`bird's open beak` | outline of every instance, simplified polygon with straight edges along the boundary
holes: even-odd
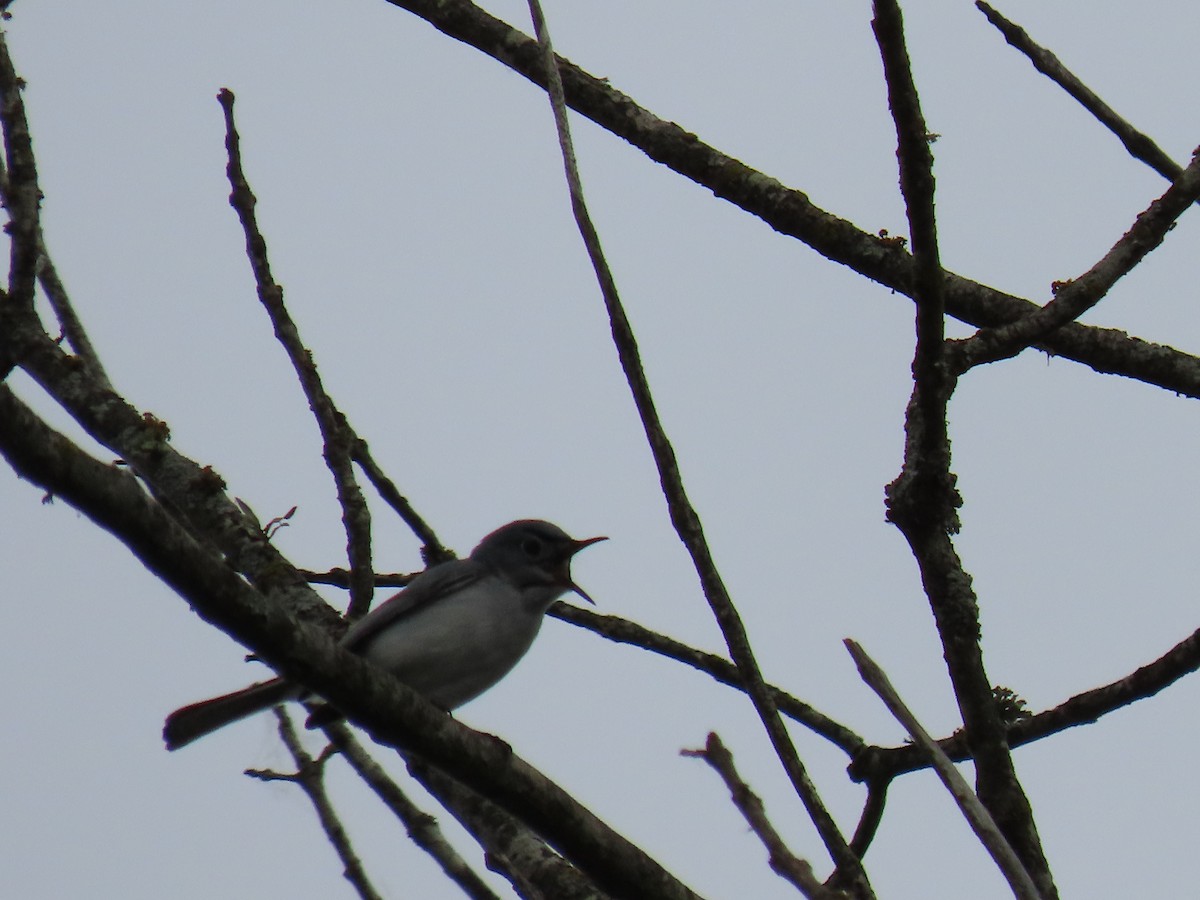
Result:
[[[591,545],[608,539],[605,535],[586,539],[573,540],[567,555],[564,560],[564,574],[571,590],[591,604],[595,606],[595,601],[580,587],[571,580],[569,567],[572,557],[583,549]]]

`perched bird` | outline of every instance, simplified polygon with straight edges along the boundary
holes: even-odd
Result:
[[[519,520],[501,527],[484,538],[467,558],[443,563],[420,574],[409,585],[350,627],[340,642],[343,647],[380,666],[445,710],[451,710],[482,694],[508,673],[532,645],[548,608],[569,590],[593,602],[572,580],[569,563],[577,551],[607,538],[573,539],[555,524],[538,520]],[[169,750],[177,749],[232,722],[306,693],[302,688],[280,677],[184,707],[167,716],[162,735]]]

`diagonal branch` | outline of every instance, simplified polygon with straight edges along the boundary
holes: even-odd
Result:
[[[351,456],[383,499],[409,527],[422,542],[421,555],[427,567],[454,558],[454,554],[442,544],[433,529],[417,511],[375,461],[365,440],[353,432],[352,426],[345,424],[353,436],[350,449]]]
[[[1133,225],[1099,261],[1080,277],[1064,285],[1044,307],[1016,321],[1000,327],[984,329],[967,339],[954,345],[952,354],[955,370],[961,373],[974,366],[1012,357],[1094,307],[1118,281],[1162,243],[1180,215],[1200,198],[1200,148],[1191,162],[1164,194],[1139,215]]]
[[[847,639],[845,645],[853,658],[864,681],[875,691],[895,717],[902,723],[916,744],[927,757],[935,771],[952,795],[978,837],[998,865],[1019,900],[1041,900],[1041,896],[1030,875],[988,812],[950,761],[939,749],[936,744],[900,698],[883,671],[855,641]]]
[[[4,315],[0,311],[0,331],[25,370],[95,441],[107,447],[127,463],[160,503],[211,541],[231,566],[253,583],[256,589],[303,621],[316,623],[335,634],[345,623],[306,583],[297,570],[283,557],[253,520],[226,494],[224,481],[210,466],[203,466],[173,449],[168,426],[151,414],[137,410],[111,389],[107,382],[81,366],[47,335],[33,314]]]
[[[736,666],[725,657],[695,648],[622,617],[597,613],[560,601],[549,609],[549,615],[617,643],[627,644],[681,663],[708,675],[718,682],[742,691],[747,690]],[[868,748],[864,739],[852,730],[775,685],[767,684],[768,689],[782,714],[802,724],[840,748],[850,757],[855,757]],[[325,584],[346,589],[349,583],[349,575],[343,568],[323,572],[300,570],[309,584]],[[375,578],[375,587],[403,587],[413,579],[414,574],[377,574]]]
[[[1096,722],[1103,716],[1143,699],[1151,697],[1188,675],[1200,670],[1200,630],[1197,630],[1154,661],[1113,682],[1075,695],[1057,706],[1014,722],[1008,727],[1008,744],[1015,748],[1047,737],[1067,729]],[[926,764],[914,746],[905,745],[891,748],[873,747],[865,748],[854,759],[847,770],[854,781],[889,780],[898,775],[924,768]],[[969,760],[971,756],[964,734],[957,733],[938,742],[942,751],[955,761]]]
[[[867,782],[867,795],[851,844],[856,854],[862,859],[877,833],[886,805],[890,778],[879,778]]]
[[[498,805],[463,785],[423,759],[410,754],[405,756],[410,774],[447,809],[484,849],[489,867],[509,880],[517,894],[529,900],[610,900],[610,895],[602,891],[578,868],[557,853],[525,824]]]
[[[339,752],[355,772],[375,793],[387,807],[404,825],[411,840],[437,863],[445,875],[473,900],[498,900],[495,894],[446,839],[433,816],[420,809],[404,792],[380,764],[373,759],[347,726],[340,721],[323,726],[323,730],[334,748]]]
[[[704,759],[722,778],[730,792],[734,804],[768,852],[770,868],[794,886],[809,900],[832,900],[842,895],[823,885],[814,875],[810,864],[793,853],[767,817],[763,802],[737,772],[732,755],[715,732],[709,732],[704,749],[680,751],[682,755]]]
[[[350,447],[353,440],[344,417],[323,387],[312,353],[302,343],[297,326],[284,304],[283,289],[272,276],[265,239],[258,226],[254,210],[257,201],[243,171],[240,153],[240,138],[233,119],[234,94],[226,88],[217,95],[224,114],[228,180],[231,185],[230,203],[237,214],[245,235],[246,248],[257,287],[258,296],[272,323],[275,334],[289,357],[319,428],[323,444],[323,456],[334,480],[347,538],[347,556],[351,575],[350,596],[347,617],[352,620],[365,614],[370,609],[374,588],[371,557],[371,528],[370,511],[354,476]]]
[[[1007,19],[983,0],[976,0],[976,6],[1001,33],[1009,44],[1026,55],[1037,70],[1060,86],[1119,139],[1133,157],[1145,163],[1169,181],[1176,181],[1184,169],[1168,156],[1150,137],[1136,129],[1114,111],[1065,66],[1053,53],[1035,43],[1026,31]]]
[[[813,204],[808,196],[708,145],[681,126],[654,115],[602,79],[588,73],[564,59],[556,57],[567,105],[680,175],[755,216],[780,233],[797,238],[817,252],[898,293],[912,297],[915,274],[913,258],[901,248]],[[1137,379],[1187,396],[1200,398],[1200,359],[1170,347],[1130,337],[1125,332],[1072,323],[1047,337],[1038,349],[1082,363],[1096,371]],[[542,88],[546,87],[546,65],[537,42],[467,0],[386,0],[389,4],[417,15],[451,38],[473,46]],[[947,313],[978,328],[1006,324],[1038,309],[1038,305],[947,271],[942,280]]]
[[[726,658],[694,648],[621,617],[596,613],[559,601],[548,613],[561,620],[585,629],[615,642],[629,644],[679,662],[709,675],[718,682],[743,691],[748,689],[737,667]],[[774,685],[766,684],[767,689],[779,711],[830,741],[852,757],[865,748],[865,743],[861,737],[848,728]]]
[[[38,281],[60,325],[62,335],[68,342],[76,355],[88,365],[96,378],[104,385],[110,384],[106,371],[70,299],[65,286],[61,280],[45,246],[44,238],[39,232],[39,254]]]
[[[61,335],[69,344],[77,357],[89,366],[94,376],[106,384],[111,384],[100,358],[77,313],[65,287],[58,274],[47,249],[39,218],[37,280],[61,328]],[[10,183],[6,164],[0,163],[0,196],[5,206],[10,207],[14,201],[10,196]]]
[[[591,261],[605,303],[618,356],[652,453],[672,522],[697,571],[706,598],[774,750],[837,866],[869,894],[866,876],[810,780],[759,669],[744,624],[724,584],[703,533],[702,524],[685,491],[675,454],[659,418],[641,362],[636,340],[586,206],[572,145],[558,66],[538,0],[529,0],[536,30],[543,49],[550,97],[561,149],[574,216]]]
[[[273,711],[277,719],[279,733],[296,766],[295,773],[284,774],[266,770],[246,770],[245,774],[262,781],[286,781],[297,785],[308,798],[314,808],[321,826],[343,866],[343,875],[364,900],[384,900],[371,883],[361,860],[354,850],[344,826],[334,808],[325,786],[324,773],[329,756],[325,754],[315,758],[306,752],[296,733],[295,728],[287,712],[277,706]]]
[[[698,896],[635,845],[615,831],[497,739],[471,730],[435,707],[387,673],[336,645],[323,631],[301,621],[253,588],[211,547],[200,541],[142,490],[136,478],[120,468],[98,463],[44,423],[5,386],[0,384],[0,451],[21,476],[62,497],[126,544],[144,565],[185,598],[199,615],[225,631],[289,679],[325,697],[380,742],[410,751],[433,761],[450,776],[505,808],[531,827],[603,889],[616,895],[653,896],[662,900],[698,900]]]

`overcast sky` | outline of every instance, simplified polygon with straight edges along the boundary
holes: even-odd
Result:
[[[723,644],[669,520],[570,212],[547,101],[527,81],[382,0],[313,4],[260,0],[187,2],[17,2],[6,30],[25,93],[39,166],[47,244],[120,393],[170,424],[175,448],[215,470],[264,520],[299,507],[275,542],[299,566],[343,565],[344,536],[314,424],[256,298],[226,182],[219,88],[234,90],[245,161],[277,279],[330,391],[404,492],[457,551],[514,517],[547,517],[575,534],[612,537],[579,558],[574,573],[601,608],[713,651]],[[859,639],[935,734],[959,723],[931,619],[906,542],[883,518],[883,486],[899,472],[913,338],[911,303],[830,262],[575,117],[584,184],[692,498],[768,677],[880,744],[902,741],[901,731],[857,677],[840,641]],[[161,748],[161,720],[170,709],[261,677],[239,646],[201,621],[108,534],[4,470],[0,657],[7,716],[0,793],[0,894],[26,899],[351,897],[338,865],[299,791],[244,778],[245,768],[288,766],[267,715],[246,721],[174,755]],[[950,409],[955,466],[966,501],[958,546],[981,599],[988,673],[1040,710],[1154,659],[1196,627],[1197,410],[1194,401],[1031,352],[965,378]],[[869,2],[548,2],[557,50],[649,108],[866,230],[907,234]],[[792,898],[706,765],[677,755],[717,729],[795,851],[826,873],[827,860],[744,698],[691,672],[552,620],[516,672],[457,716],[496,734],[708,898]],[[1094,263],[1167,186],[1002,40],[966,0],[907,3],[908,42],[936,157],[942,262],[951,270],[1036,301]],[[1193,892],[1199,687],[1195,678],[1107,719],[1015,753],[1063,897],[1185,896]],[[1200,139],[1194,84],[1200,13],[1192,2],[1005,1],[999,6],[1182,164]],[[939,785],[925,773],[898,781],[866,864],[880,898],[1005,898],[1008,889]],[[1195,212],[1086,319],[1193,352],[1200,348]],[[444,898],[458,893],[339,766],[335,799],[379,889],[389,898]],[[846,781],[842,754],[798,728],[797,746],[843,828],[853,830],[864,791]],[[376,567],[384,572],[418,568],[417,542],[376,505]],[[528,32],[525,4],[507,0],[487,8]],[[35,386],[14,376],[21,397],[39,400]]]

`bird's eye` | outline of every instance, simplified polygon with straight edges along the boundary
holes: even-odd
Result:
[[[543,548],[543,542],[536,538],[527,538],[521,543],[521,548],[529,558],[536,558],[541,555]]]

